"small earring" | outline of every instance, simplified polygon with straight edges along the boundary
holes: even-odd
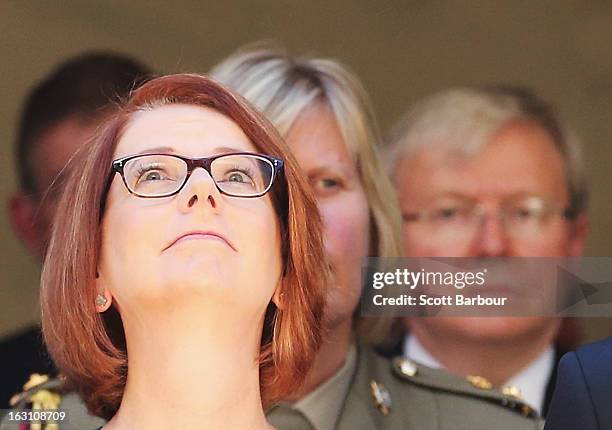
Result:
[[[108,300],[104,295],[100,294],[99,293],[96,297],[95,302],[96,306],[101,307],[105,306],[108,302]]]

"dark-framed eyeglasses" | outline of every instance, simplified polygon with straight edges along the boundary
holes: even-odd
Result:
[[[119,173],[123,179],[123,183],[131,194],[144,198],[155,198],[168,197],[179,193],[184,186],[195,169],[200,167],[208,172],[220,193],[234,197],[251,198],[263,196],[270,190],[283,165],[283,160],[272,156],[246,152],[220,154],[211,157],[197,158],[192,158],[171,154],[155,153],[126,156],[113,161],[112,166],[112,174]]]

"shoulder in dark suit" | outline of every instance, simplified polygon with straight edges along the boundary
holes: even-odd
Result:
[[[8,408],[9,400],[11,396],[22,391],[23,385],[32,373],[51,374],[56,373],[42,341],[42,335],[38,326],[34,326],[28,328],[24,331],[0,342],[0,409]]]
[[[559,366],[557,383],[547,417],[546,430],[598,430],[612,429],[612,336],[606,340],[584,346],[576,351],[566,354],[562,359]]]

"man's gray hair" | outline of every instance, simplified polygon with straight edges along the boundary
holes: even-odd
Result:
[[[460,88],[443,91],[430,96],[416,103],[392,130],[386,145],[386,157],[388,170],[394,177],[402,160],[422,148],[437,148],[461,153],[469,156],[477,153],[487,144],[494,133],[511,121],[520,120],[532,121],[549,133],[564,161],[566,178],[570,199],[568,209],[569,214],[574,217],[586,211],[588,200],[588,193],[583,167],[581,143],[575,134],[562,122],[551,106],[531,91],[525,88],[505,86],[494,86],[477,88]]]

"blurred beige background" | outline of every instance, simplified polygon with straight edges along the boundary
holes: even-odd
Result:
[[[37,319],[38,267],[17,240],[8,223],[5,201],[15,188],[13,153],[16,122],[23,98],[31,86],[50,71],[60,60],[88,49],[110,49],[131,54],[161,72],[204,71],[245,42],[271,38],[285,43],[292,53],[310,53],[337,58],[350,65],[363,80],[372,97],[384,132],[410,103],[425,94],[451,86],[503,82],[528,84],[556,105],[584,139],[589,181],[591,185],[591,232],[586,254],[590,256],[612,256],[612,220],[612,177],[608,171],[612,161],[611,129],[612,105],[612,2],[589,0],[465,2],[445,1],[334,1],[328,0],[284,1],[278,0],[225,2],[186,0],[123,0],[89,1],[65,0],[61,2],[1,0],[0,9],[0,189],[0,338]],[[588,340],[612,334],[611,320],[584,320]]]

